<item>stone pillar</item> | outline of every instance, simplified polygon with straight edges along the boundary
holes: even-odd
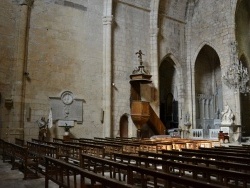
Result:
[[[151,72],[152,76],[153,86],[154,87],[152,95],[153,95],[153,100],[152,102],[155,113],[159,115],[159,78],[159,74],[158,57],[158,33],[159,29],[157,28],[151,28],[150,33],[151,54],[151,68],[152,66]]]
[[[200,119],[205,119],[204,113],[204,111],[205,113],[204,108],[205,101],[202,97],[201,102],[201,110]]]
[[[158,35],[159,31],[158,24],[158,18],[159,4],[159,0],[153,0],[151,3],[150,22],[150,55],[151,71],[153,87],[151,95],[152,95],[151,103],[153,108],[157,115],[159,115],[159,74],[158,55]]]
[[[236,142],[240,143],[242,138],[242,128],[241,111],[240,97],[240,93],[239,91],[234,93],[235,97],[235,123],[237,125],[233,127],[233,139],[231,139],[235,142]]]
[[[103,136],[106,137],[110,137],[112,134],[112,89],[111,85],[112,79],[111,81],[112,75],[112,61],[111,57],[112,49],[112,22],[113,18],[112,13],[112,0],[105,0],[104,5],[103,27],[103,101],[104,119]]]
[[[34,0],[22,0],[17,3],[20,5],[20,13],[18,22],[17,39],[17,48],[16,59],[14,67],[15,76],[14,77],[14,83],[13,98],[14,105],[13,109],[16,117],[13,117],[13,125],[9,126],[7,136],[9,141],[13,141],[15,137],[18,138],[25,139],[24,129],[25,127],[25,105],[26,89],[26,85],[28,73],[27,67],[28,59],[28,48],[29,34],[29,30],[31,10]]]

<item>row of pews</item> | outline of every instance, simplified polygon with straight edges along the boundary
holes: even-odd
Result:
[[[12,165],[12,169],[20,168],[24,174],[24,179],[31,178],[38,178],[40,173],[45,176],[45,188],[49,187],[49,182],[52,181],[62,187],[156,187],[205,187],[250,187],[250,149],[249,145],[240,146],[222,147],[218,141],[204,140],[194,140],[173,138],[155,139],[147,139],[139,140],[135,138],[100,138],[96,137],[92,139],[83,138],[66,140],[55,138],[51,142],[34,139],[26,142],[17,138],[13,144],[0,139],[0,150],[4,162],[9,161]]]

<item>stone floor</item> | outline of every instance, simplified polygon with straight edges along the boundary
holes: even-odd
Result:
[[[44,188],[45,186],[45,179],[43,175],[41,174],[39,174],[41,178],[35,179],[33,179],[23,180],[23,173],[21,172],[17,169],[15,170],[11,170],[11,166],[9,163],[5,162],[4,164],[0,156],[0,188]],[[58,188],[58,185],[57,185],[50,181],[49,184],[49,188]]]

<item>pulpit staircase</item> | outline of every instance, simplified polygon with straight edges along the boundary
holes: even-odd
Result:
[[[155,135],[157,135],[166,134],[166,130],[165,126],[160,119],[151,106],[149,102],[141,101],[132,101],[131,108],[131,117],[137,128],[140,131],[143,125],[146,124],[148,125]]]

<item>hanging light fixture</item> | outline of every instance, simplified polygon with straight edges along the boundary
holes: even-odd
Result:
[[[244,67],[241,61],[239,60],[238,59],[237,46],[237,42],[231,42],[231,46],[232,52],[231,56],[232,64],[228,66],[228,70],[226,72],[223,76],[223,80],[226,85],[231,89],[233,89],[242,93],[246,94],[250,92],[250,88],[247,85],[248,80],[249,82],[249,77],[247,67]]]

